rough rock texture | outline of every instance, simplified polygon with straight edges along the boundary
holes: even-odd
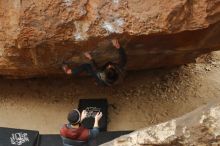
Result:
[[[220,48],[220,0],[0,0],[0,75],[8,75],[26,77],[61,73],[60,64],[65,60],[73,61],[74,66],[83,62],[86,60],[82,57],[82,52],[89,50],[99,62],[110,60],[114,60],[117,56],[116,52],[112,51],[112,47],[109,40],[113,37],[118,37],[128,53],[128,69],[138,69],[162,67],[183,64],[193,62],[197,56]]]
[[[192,112],[187,114],[182,117],[166,122],[140,130],[124,136],[122,136],[110,142],[106,143],[100,146],[134,146],[153,145],[157,145],[188,146],[216,146],[220,145],[220,104],[211,104],[204,107],[202,107]]]

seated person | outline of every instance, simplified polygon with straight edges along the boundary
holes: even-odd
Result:
[[[87,114],[88,113],[84,110],[82,111],[82,115],[76,108],[69,113],[67,118],[68,120],[68,124],[64,124],[64,125],[60,130],[60,134],[63,141],[63,145],[66,146],[87,146],[87,144],[91,145],[94,139],[95,139],[99,132],[99,127],[98,123],[102,116],[102,112],[97,113],[95,116],[95,120],[94,124],[93,129],[88,129],[82,126],[83,125],[79,126],[80,122],[81,122],[86,118]]]
[[[72,69],[67,65],[69,64],[63,64],[63,66],[62,67],[65,73],[70,75],[72,74],[76,75],[82,72],[85,72],[92,76],[96,79],[97,83],[101,85],[110,86],[115,84],[121,80],[119,79],[124,77],[124,68],[126,64],[127,60],[126,54],[125,51],[120,45],[117,39],[113,39],[112,42],[113,46],[117,49],[118,49],[119,55],[120,60],[119,63],[108,62],[103,66],[99,67],[96,63],[94,59],[92,57],[88,52],[84,53],[85,57],[89,59],[91,62],[91,64],[88,63],[80,65],[81,66]]]

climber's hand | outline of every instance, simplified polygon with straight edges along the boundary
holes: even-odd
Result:
[[[72,75],[72,70],[67,66],[69,65],[64,64],[62,67],[62,68],[66,74],[70,75],[71,73]]]
[[[92,56],[91,55],[89,52],[85,52],[84,55],[87,59],[92,60]]]
[[[115,48],[118,49],[120,48],[120,45],[118,40],[116,39],[112,39],[112,43]]]
[[[70,69],[69,68],[66,72],[66,74],[71,75],[72,74],[72,70]]]

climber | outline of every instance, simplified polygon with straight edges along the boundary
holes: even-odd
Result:
[[[124,78],[125,71],[124,67],[125,67],[127,61],[127,57],[125,51],[120,45],[117,39],[113,39],[112,42],[113,46],[118,50],[119,54],[119,59],[120,59],[119,63],[108,62],[103,66],[99,67],[95,61],[92,57],[90,53],[86,52],[85,54],[84,52],[85,57],[91,61],[91,63],[89,63],[83,64],[78,67],[71,69],[68,64],[63,64],[62,69],[63,67],[64,72],[69,75],[76,75],[82,72],[85,72],[95,78],[97,83],[101,85],[108,86],[110,86],[116,84],[122,79]]]

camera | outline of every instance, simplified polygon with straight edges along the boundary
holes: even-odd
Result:
[[[96,107],[88,107],[85,109],[87,113],[86,117],[88,118],[91,117],[95,118],[93,117],[95,117],[97,113],[101,112],[101,109]]]

